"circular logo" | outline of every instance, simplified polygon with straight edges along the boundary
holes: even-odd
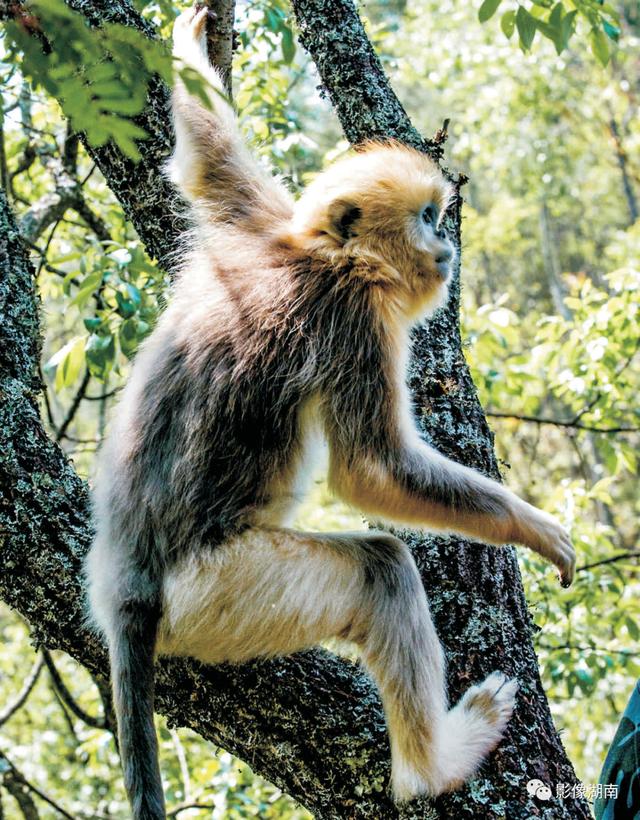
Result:
[[[531,779],[527,784],[526,788],[529,795],[544,801],[551,799],[552,794],[551,789],[538,779]]]

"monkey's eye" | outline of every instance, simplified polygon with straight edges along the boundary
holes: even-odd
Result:
[[[438,209],[434,204],[430,204],[423,210],[422,214],[422,218],[425,223],[435,226],[437,224],[438,216]]]

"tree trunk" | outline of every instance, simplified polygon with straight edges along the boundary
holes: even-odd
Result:
[[[420,799],[399,810],[388,797],[389,751],[379,698],[368,677],[355,665],[319,650],[238,667],[208,667],[184,660],[163,660],[158,664],[157,707],[173,725],[187,726],[244,759],[321,818],[511,818],[590,818],[584,799],[538,801],[527,794],[526,783],[537,777],[555,790],[557,784],[576,785],[576,778],[551,721],[531,641],[531,628],[514,551],[470,544],[463,540],[404,533],[417,559],[440,635],[448,650],[451,699],[496,668],[521,681],[517,707],[506,738],[472,784],[433,803]],[[0,596],[30,621],[36,641],[67,651],[100,678],[107,674],[106,650],[82,625],[81,561],[91,539],[87,490],[57,445],[46,436],[38,412],[39,383],[34,375],[39,353],[38,308],[29,261],[4,197],[0,201]],[[303,43],[314,59],[351,142],[388,135],[401,138],[438,157],[438,144],[420,139],[387,82],[350,0],[294,0],[293,6]],[[461,352],[458,322],[458,287],[456,275],[449,306],[416,332],[409,378],[424,436],[443,452],[494,477],[498,475],[492,439]],[[173,198],[159,171],[171,143],[166,89],[158,83],[152,87],[142,126],[154,137],[139,144],[143,159],[134,171],[114,145],[90,151],[152,255],[165,261],[174,246],[178,227],[171,211]],[[149,31],[128,2],[67,2],[97,24],[109,18]],[[460,199],[450,216],[450,226],[459,243]]]

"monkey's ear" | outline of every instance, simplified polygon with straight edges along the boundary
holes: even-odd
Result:
[[[352,202],[345,200],[339,199],[330,203],[328,207],[327,220],[328,225],[327,231],[330,235],[341,243],[345,242],[352,237],[357,234],[356,225],[362,213],[360,208]]]

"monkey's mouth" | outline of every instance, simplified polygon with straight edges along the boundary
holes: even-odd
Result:
[[[444,282],[449,278],[451,271],[451,258],[449,254],[448,256],[444,257],[438,257],[434,260],[435,262],[435,267],[438,275]]]

